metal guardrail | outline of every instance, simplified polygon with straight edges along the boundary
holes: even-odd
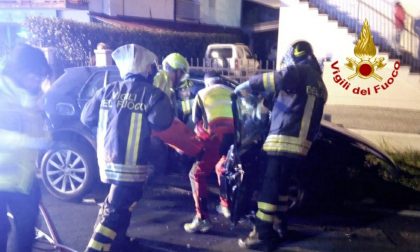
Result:
[[[415,34],[414,24],[415,18],[406,13],[405,20],[405,26],[399,43],[395,42],[397,33],[394,22],[394,4],[383,0],[307,0],[311,6],[318,8],[319,12],[328,15],[330,19],[337,20],[340,25],[348,28],[349,32],[360,33],[364,20],[367,19],[369,23],[375,43],[381,51],[389,53],[391,58],[399,58],[403,64],[411,66],[411,71],[420,71],[420,50],[419,35]]]

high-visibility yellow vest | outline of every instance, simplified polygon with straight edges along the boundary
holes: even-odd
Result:
[[[35,97],[30,96],[27,92],[14,84],[12,80],[4,76],[0,76],[0,118],[3,118],[0,122],[0,191],[5,191],[25,193],[29,193],[35,178],[36,161],[38,154],[38,150],[47,146],[50,140],[49,136],[42,117],[41,111],[37,109],[36,101]]]
[[[193,116],[197,115],[195,112],[198,108],[203,111],[202,116],[204,121],[204,125],[207,129],[207,125],[216,119],[225,118],[233,118],[231,103],[231,97],[232,89],[220,84],[216,84],[199,91],[196,97],[193,107]]]

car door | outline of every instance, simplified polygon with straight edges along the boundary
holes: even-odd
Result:
[[[107,84],[112,82],[121,80],[120,74],[119,73],[117,69],[106,69],[98,71],[97,71],[90,76],[83,87],[82,87],[78,97],[78,102],[80,109],[82,109],[84,105],[88,100],[94,96],[96,92]]]

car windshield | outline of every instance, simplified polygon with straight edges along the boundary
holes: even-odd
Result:
[[[249,59],[253,58],[251,51],[250,52],[249,48],[245,47],[243,48],[244,50],[243,49],[245,56],[245,58]]]
[[[215,49],[211,49],[210,54],[209,54],[211,58],[232,58],[232,49],[230,48],[219,48]]]
[[[236,101],[236,105],[238,114],[239,124],[239,130],[241,142],[241,152],[245,152],[254,145],[256,141],[264,139],[269,123],[269,111],[263,105],[263,99],[252,95],[246,97],[239,97]]]

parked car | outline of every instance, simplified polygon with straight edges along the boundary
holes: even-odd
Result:
[[[80,122],[80,114],[83,107],[87,100],[93,96],[97,90],[107,83],[121,79],[118,70],[115,66],[110,67],[78,67],[66,69],[63,75],[56,80],[46,94],[45,99],[45,110],[51,126],[52,134],[54,142],[53,146],[42,155],[40,166],[40,171],[43,182],[49,192],[58,198],[66,200],[70,200],[79,199],[85,195],[98,180],[98,170],[97,165],[95,136],[93,132]]]
[[[48,191],[58,198],[66,200],[72,200],[79,199],[87,193],[94,183],[98,182],[98,169],[96,159],[95,134],[80,122],[80,112],[87,100],[93,96],[95,92],[105,84],[120,79],[117,67],[80,67],[67,69],[64,74],[52,86],[46,95],[46,113],[52,126],[52,133],[55,144],[46,152],[42,154],[42,160],[40,164],[42,179]],[[338,190],[358,180],[362,181],[367,178],[366,174],[372,177],[378,178],[378,171],[366,165],[366,156],[371,156],[384,164],[387,170],[392,171],[396,170],[396,166],[389,156],[373,144],[357,135],[343,128],[323,120],[320,137],[314,143],[308,159],[308,169],[302,169],[295,183],[296,187],[293,192],[296,205],[303,205],[310,194],[321,194],[327,191]],[[199,70],[192,70],[189,76],[196,87],[202,88],[204,72]],[[226,82],[232,86],[237,85],[235,81],[225,78]],[[315,188],[325,188],[325,190],[311,190]]]
[[[95,133],[80,122],[80,115],[84,105],[95,93],[99,89],[108,83],[120,80],[119,72],[116,66],[109,66],[107,67],[76,67],[66,69],[63,75],[54,82],[48,91],[45,96],[45,111],[50,124],[54,143],[50,149],[40,155],[39,161],[40,172],[43,182],[48,191],[56,197],[65,200],[76,200],[82,198],[92,187],[95,183],[99,181],[96,154],[96,146]],[[191,91],[193,94],[204,87],[203,78],[203,73],[198,71],[196,75],[193,69],[190,73],[190,80],[195,84]]]
[[[246,76],[254,74],[259,69],[260,65],[256,57],[251,52],[248,46],[239,43],[235,44],[208,44],[205,54],[205,63],[206,67],[221,68],[228,73],[225,74],[232,75],[236,78],[237,77]]]

